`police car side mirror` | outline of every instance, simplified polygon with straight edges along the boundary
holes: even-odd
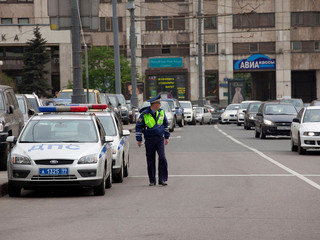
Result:
[[[114,141],[113,137],[107,136],[104,137],[104,142],[109,143],[113,142]]]
[[[129,136],[130,135],[130,131],[128,130],[123,130],[122,132],[124,136]]]
[[[15,144],[17,142],[17,138],[14,136],[9,136],[6,138],[6,142]]]
[[[31,108],[32,109],[28,109],[28,115],[30,116],[35,114],[35,110]]]

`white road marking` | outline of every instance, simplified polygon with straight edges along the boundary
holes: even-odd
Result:
[[[296,177],[295,175],[291,174],[211,174],[207,175],[169,175],[169,177]],[[302,176],[315,177],[320,177],[320,174],[301,174]],[[148,176],[141,176],[137,175],[139,176],[129,176],[129,178],[148,178]]]
[[[172,135],[172,137],[170,136],[169,140],[173,138],[174,138],[178,139],[182,137],[181,136],[177,136],[173,137]]]
[[[304,181],[305,182],[317,189],[320,190],[320,185],[313,181],[307,178],[303,175],[289,168],[273,159],[269,157],[260,151],[254,148],[250,147],[243,143],[237,140],[220,129],[219,129],[217,125],[213,126],[221,133],[233,141],[242,146],[256,153],[265,159],[274,164],[280,168]]]

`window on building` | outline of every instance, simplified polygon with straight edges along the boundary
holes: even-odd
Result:
[[[249,52],[251,53],[255,53],[259,52],[259,47],[258,43],[250,43],[249,48]]]
[[[216,29],[217,27],[216,16],[206,16],[204,19],[204,29]]]
[[[18,18],[18,24],[29,24],[29,18]]]
[[[270,27],[274,27],[275,25],[275,14],[273,13],[251,13],[247,14],[239,14],[233,15],[233,28],[251,28]]]
[[[206,82],[206,98],[210,99],[210,101],[217,101],[218,99],[218,82],[217,73],[207,73],[205,74]],[[212,72],[211,70],[210,72]]]
[[[320,41],[315,41],[314,43],[314,47],[315,51],[320,51]]]
[[[293,43],[292,41],[292,51],[299,52],[303,51],[302,50],[302,42],[298,41],[294,41]]]
[[[112,17],[101,17],[100,20],[100,31],[104,32],[105,31],[109,32],[113,31],[113,28]],[[122,32],[123,27],[122,26],[122,17],[118,17],[118,26],[119,32]]]
[[[213,43],[206,43],[205,46],[205,53],[208,54],[217,54],[217,44]]]
[[[23,47],[6,47],[5,50],[5,54],[6,58],[15,58],[19,57],[17,58],[23,57],[24,49]]]
[[[291,24],[292,26],[303,25],[304,21],[303,22],[304,14],[305,13],[299,12],[293,12],[295,13],[291,13]]]
[[[12,18],[1,18],[1,24],[12,24]]]
[[[161,51],[162,54],[170,54],[171,53],[170,46],[171,45],[163,45]]]
[[[18,2],[22,2],[27,3],[25,2],[31,3],[35,1],[33,0],[18,0]]]
[[[176,30],[184,30],[185,28],[185,20],[183,16],[159,16],[153,17],[146,17],[146,30],[149,31],[157,31]]]
[[[313,25],[318,26],[320,25],[320,12],[314,12],[313,15]]]

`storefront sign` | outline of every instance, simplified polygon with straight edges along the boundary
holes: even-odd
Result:
[[[271,59],[268,57],[264,55],[260,54],[255,54],[257,55],[253,55],[246,59],[236,60],[234,60],[234,70],[250,70],[269,69],[275,69],[276,67],[276,61],[275,59]]]
[[[150,58],[149,61],[149,68],[159,68],[176,67],[183,67],[182,58]]]

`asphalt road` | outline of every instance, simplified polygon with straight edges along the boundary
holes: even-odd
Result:
[[[301,156],[290,151],[290,142],[288,138],[269,138],[264,140],[254,139],[254,130],[248,131],[234,125],[198,125],[178,128],[173,132],[166,150],[169,168],[169,185],[165,187],[159,186],[149,187],[146,170],[145,149],[136,145],[134,134],[130,135],[130,175],[120,184],[113,184],[104,197],[94,197],[91,190],[79,191],[63,191],[55,192],[23,191],[21,198],[10,198],[6,196],[0,198],[0,240],[30,239],[34,240],[53,239],[101,239],[142,240],[147,239],[158,240],[195,240],[199,239],[230,240],[312,240],[320,240],[320,163],[319,152]]]

